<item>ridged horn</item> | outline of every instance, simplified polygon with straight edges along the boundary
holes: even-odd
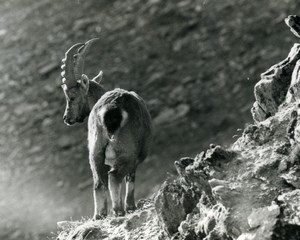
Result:
[[[62,65],[62,69],[65,70],[64,74],[62,73],[63,80],[63,84],[66,84],[68,88],[75,86],[77,84],[77,80],[80,80],[83,73],[85,60],[86,55],[89,49],[93,42],[95,42],[99,38],[95,38],[90,40],[85,43],[78,43],[74,45],[65,53],[65,57],[62,61],[64,65]]]
[[[85,61],[86,56],[91,46],[95,41],[100,40],[97,38],[95,38],[88,41],[82,46],[78,49],[78,53],[75,56],[75,60],[74,75],[76,80],[80,80],[83,73],[84,69]]]
[[[69,48],[65,54],[65,58],[61,61],[63,62],[62,69],[66,72],[62,73],[63,80],[63,84],[66,84],[68,88],[69,88],[76,85],[77,84],[76,81],[74,70],[74,56],[77,52],[80,47],[84,46],[84,43],[78,43]]]

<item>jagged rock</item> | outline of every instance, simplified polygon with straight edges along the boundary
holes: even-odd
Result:
[[[295,224],[299,226],[300,226],[300,189],[299,189],[280,195],[278,198],[279,203],[280,201],[280,206],[282,210],[283,218],[284,221],[290,224]]]
[[[196,187],[193,189],[195,193],[196,194],[200,197],[201,193],[204,192],[210,196],[212,195],[211,191],[211,187],[208,182],[209,177],[208,174],[206,167],[206,163],[199,161],[199,164],[196,159],[187,158],[183,158],[178,161],[175,161],[175,167],[180,177],[181,182],[191,187]]]
[[[279,206],[275,204],[268,207],[254,209],[248,218],[248,223],[250,228],[253,229],[265,224],[274,224],[274,220],[276,223],[276,219],[278,215],[279,217],[280,211]]]
[[[193,164],[194,163],[194,159],[189,157],[184,157],[186,158],[182,158],[178,161],[175,161],[174,164],[177,171],[180,176],[183,177],[185,176],[185,171],[186,167]]]
[[[281,175],[282,178],[288,183],[295,187],[295,188],[300,189],[300,167],[298,166],[294,166],[288,171],[290,172]]]
[[[233,185],[229,183],[225,184],[221,184],[212,188],[212,191],[214,198],[223,204],[228,207],[232,207],[233,204],[234,206],[234,199],[239,199],[240,196],[242,191],[239,189],[235,189]]]
[[[293,71],[292,76],[291,83],[287,93],[286,100],[286,102],[298,101],[300,98],[300,63],[299,59],[296,63],[295,67]]]
[[[298,224],[292,223],[285,220],[281,215],[282,215],[278,205],[274,204],[271,206],[262,208],[254,210],[248,219],[251,228],[250,232],[240,235],[237,240],[289,240],[293,240],[300,239],[300,226],[298,220]],[[290,202],[292,197],[292,202],[290,206],[293,209],[288,209],[295,211],[295,206],[299,205],[299,193],[293,194],[294,193],[282,196],[281,199]],[[282,208],[283,205],[279,206]],[[295,200],[297,201],[295,205]],[[296,196],[296,199],[293,198]],[[287,208],[285,205],[285,209]]]
[[[190,240],[194,240],[198,239],[198,238],[195,232],[194,231],[193,226],[186,221],[183,221],[178,228],[180,238],[178,239]]]
[[[291,118],[288,124],[287,131],[287,136],[289,139],[289,141],[295,141],[295,128],[297,127],[298,119],[298,113],[295,109],[291,114]]]
[[[285,20],[285,23],[289,26],[291,31],[295,36],[300,37],[300,17],[296,15],[292,15],[288,16]]]
[[[294,139],[299,146],[300,143],[300,124],[297,124],[294,130]],[[300,150],[300,149],[298,146],[297,148],[299,148],[298,150]],[[298,151],[297,150],[297,149],[294,150]]]
[[[165,182],[159,191],[155,198],[155,208],[160,221],[164,229],[171,235],[177,232],[180,224],[186,217],[188,213],[192,212],[197,203],[197,200],[193,198],[192,194],[182,187],[179,182],[174,181],[173,183],[169,183]]]
[[[251,110],[254,121],[259,122],[264,120],[273,115],[277,112],[278,107],[285,99],[288,89],[290,86],[292,74],[295,66],[300,57],[300,44],[294,44],[287,58],[281,62],[271,67],[271,68],[261,75],[261,80],[256,84],[254,92],[256,101],[253,106]]]
[[[280,210],[278,205],[275,204],[268,207],[258,208],[259,209],[254,209],[248,218],[248,222],[250,227],[250,229],[255,229],[249,233],[241,234],[243,235],[239,236],[238,240],[253,240],[257,239],[264,240],[269,240],[273,239],[271,238],[274,229],[278,220],[278,217],[280,213]]]
[[[281,161],[280,162],[278,167],[278,171],[280,172],[284,172],[283,171],[287,170],[288,166],[288,162],[284,159]]]
[[[264,125],[259,125],[261,126],[255,125],[250,125],[245,129],[243,134],[250,138],[248,139],[256,142],[257,144],[262,145],[265,143],[266,143],[271,139],[272,135],[271,129],[268,126]]]
[[[220,162],[224,162],[232,160],[232,158],[236,156],[236,154],[235,152],[224,149],[220,146],[211,146],[211,148],[206,151],[204,159],[203,159],[199,161],[204,161],[208,162],[213,165],[219,164]]]
[[[286,142],[282,144],[277,148],[275,150],[276,152],[283,155],[288,155],[290,152],[291,144]]]
[[[200,237],[206,236],[205,240],[213,240],[222,239],[220,240],[230,239],[227,233],[226,221],[229,215],[228,209],[221,204],[215,204],[214,206],[207,196],[203,195],[200,200],[197,206],[199,209],[199,213],[197,221],[197,225],[195,229],[196,234]]]
[[[259,106],[258,102],[254,102],[253,107],[252,105],[251,111],[254,121],[258,122],[261,121],[265,120],[268,117],[264,110]]]
[[[186,168],[186,173],[190,176],[203,176],[199,179],[205,180],[205,182],[200,182],[201,187],[197,186],[201,189],[205,189],[204,191],[209,194],[211,188],[206,186],[208,182],[208,176],[211,178],[223,178],[224,174],[222,171],[222,166],[225,165],[237,155],[234,151],[225,150],[220,146],[211,145],[210,149],[206,150],[207,151],[202,152],[196,156],[194,163]],[[194,182],[198,182],[195,179]]]

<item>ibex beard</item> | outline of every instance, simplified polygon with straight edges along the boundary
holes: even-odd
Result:
[[[128,212],[135,211],[134,188],[136,167],[147,157],[152,140],[152,129],[151,118],[143,99],[135,93],[120,89],[115,89],[111,91],[106,91],[96,80],[103,75],[101,71],[92,81],[83,73],[84,58],[88,48],[96,40],[91,40],[84,44],[76,44],[67,51],[63,60],[64,65],[62,66],[63,88],[67,100],[66,110],[63,118],[66,124],[72,125],[77,122],[82,122],[88,115],[88,134],[89,160],[94,182],[94,219],[104,218],[107,214],[107,199],[109,194],[112,202],[112,208],[114,215],[121,216]],[[125,210],[124,210],[121,192],[121,186],[124,178],[126,183]]]

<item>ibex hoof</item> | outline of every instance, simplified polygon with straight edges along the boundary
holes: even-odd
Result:
[[[131,206],[127,205],[129,206],[125,206],[125,209],[126,213],[132,213],[136,210],[136,206],[135,205]]]
[[[113,214],[115,217],[124,216],[125,215],[125,211],[123,209],[119,209],[117,210],[113,210]]]
[[[92,220],[94,221],[104,219],[106,218],[106,215],[104,214],[96,214],[94,215]]]

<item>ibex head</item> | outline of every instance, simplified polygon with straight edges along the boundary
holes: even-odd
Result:
[[[64,121],[67,125],[72,125],[77,122],[83,122],[85,118],[89,115],[88,98],[88,94],[90,82],[89,78],[84,74],[83,74],[85,58],[88,51],[92,43],[99,39],[92,39],[85,43],[80,43],[73,45],[65,54],[65,58],[61,61],[63,62],[62,69],[62,86],[66,99],[66,107],[65,112],[63,117]],[[100,72],[93,80],[102,77],[102,70]]]

